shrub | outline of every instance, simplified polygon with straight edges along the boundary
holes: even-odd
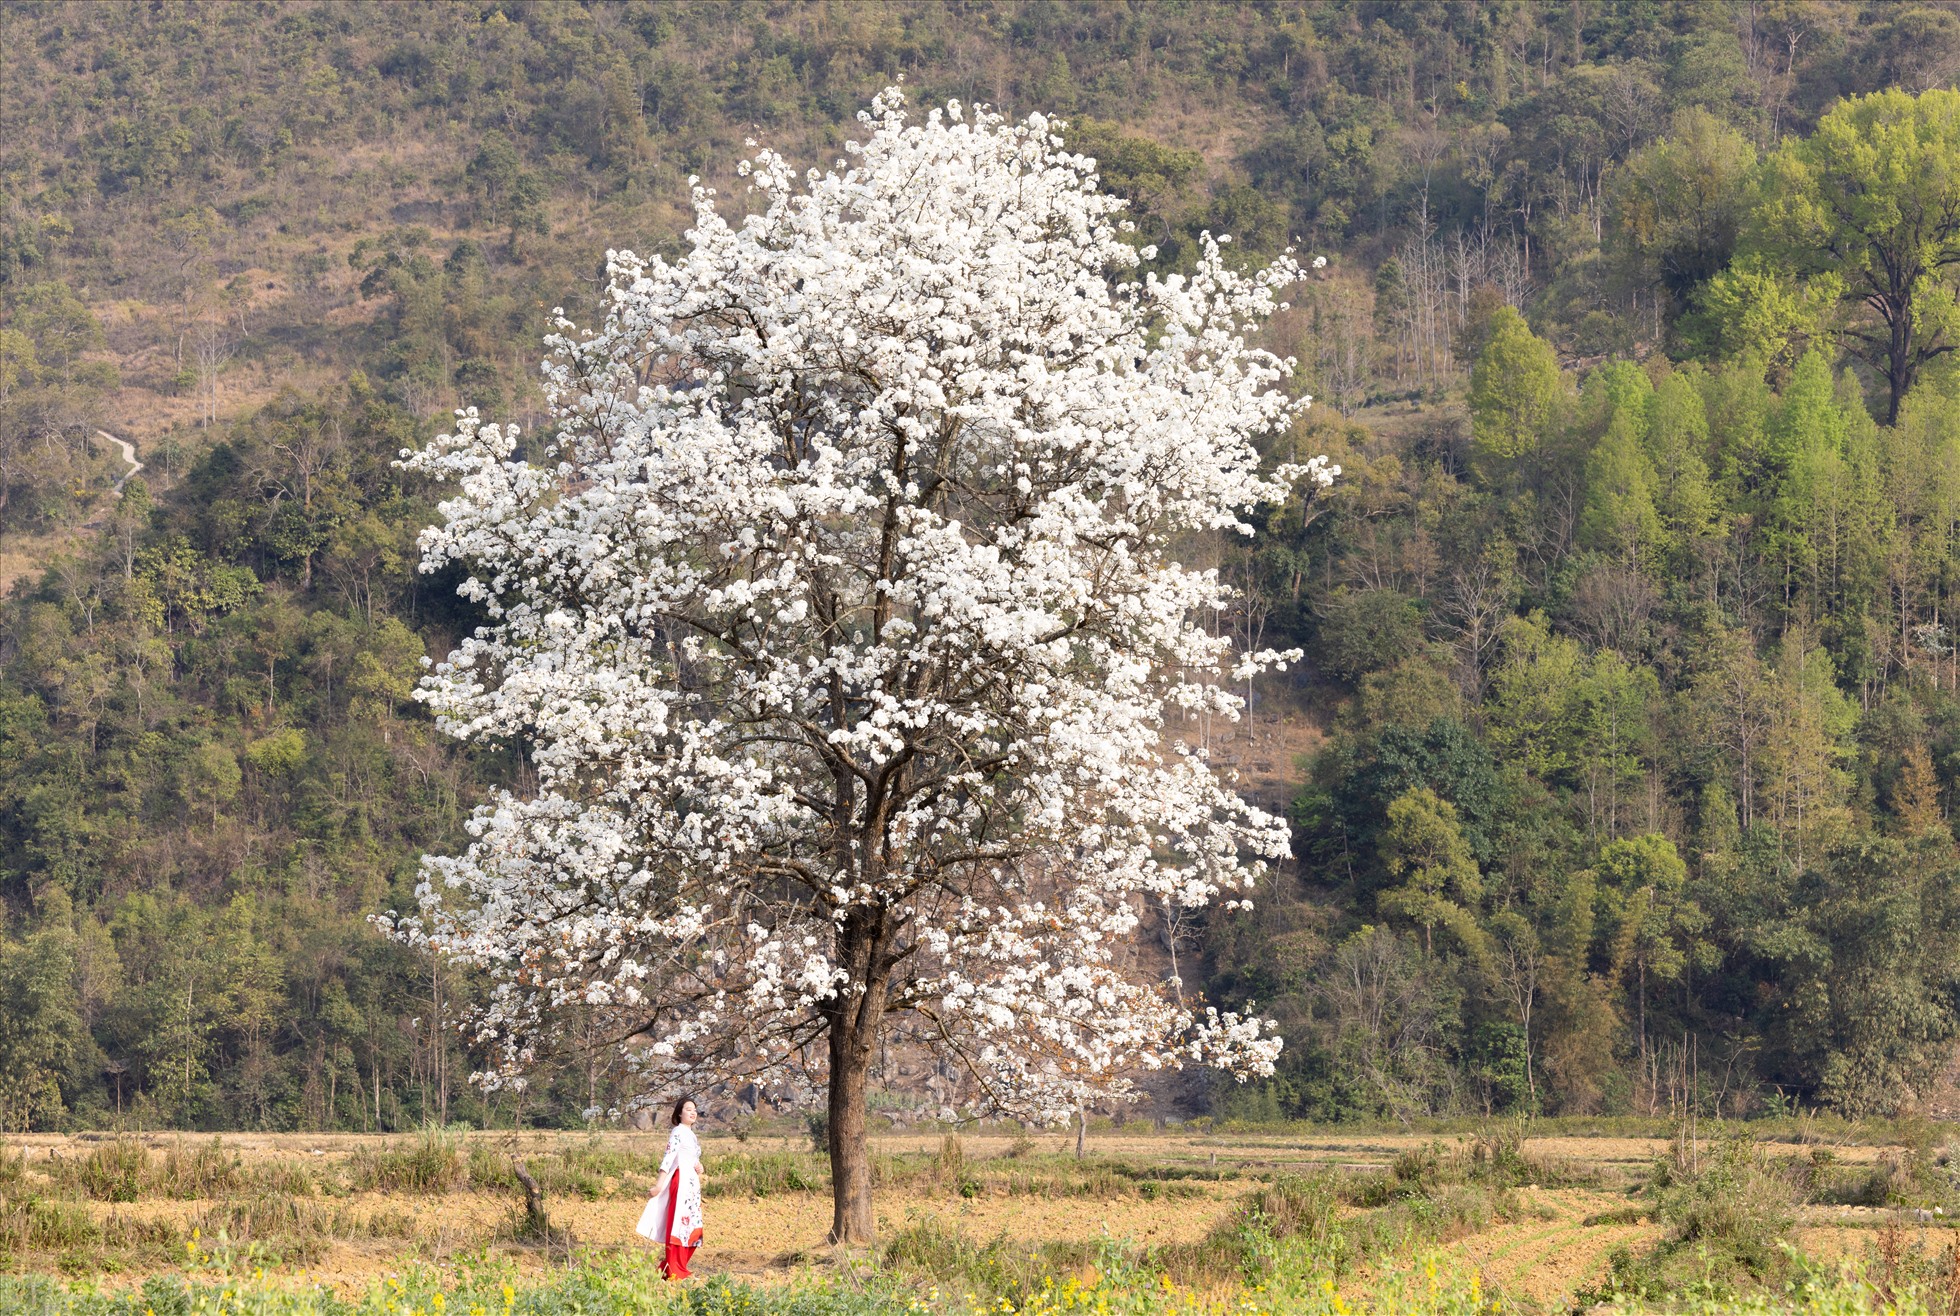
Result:
[[[1747,1136],[1726,1137],[1706,1154],[1684,1144],[1657,1163],[1645,1193],[1651,1205],[1651,1215],[1669,1227],[1668,1236],[1644,1255],[1622,1248],[1611,1254],[1607,1276],[1586,1297],[1593,1301],[1663,1297],[1696,1286],[1705,1293],[1733,1293],[1783,1280],[1791,1270],[1793,1253],[1786,1243],[1798,1203],[1804,1195],[1804,1172],[1772,1161]]]
[[[1284,1267],[1314,1269],[1338,1276],[1351,1261],[1350,1244],[1336,1217],[1343,1196],[1338,1182],[1329,1176],[1287,1177],[1279,1179],[1255,1192],[1200,1242],[1166,1247],[1161,1256],[1170,1273],[1188,1284],[1208,1285],[1229,1279],[1255,1285],[1269,1281]]]
[[[971,1292],[995,1295],[1015,1307],[1020,1307],[1048,1275],[1078,1268],[1098,1255],[1099,1249],[1090,1244],[1049,1243],[1034,1247],[1013,1240],[1003,1233],[981,1243],[957,1228],[948,1228],[937,1216],[914,1213],[905,1227],[894,1234],[884,1250],[884,1261],[902,1275],[912,1273]]]

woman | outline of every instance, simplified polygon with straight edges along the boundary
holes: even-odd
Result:
[[[661,1176],[637,1226],[637,1232],[651,1241],[663,1241],[666,1247],[661,1271],[670,1280],[691,1278],[687,1263],[703,1238],[702,1167],[699,1142],[692,1127],[698,1122],[698,1109],[692,1097],[682,1096],[672,1110],[672,1131],[661,1166]]]

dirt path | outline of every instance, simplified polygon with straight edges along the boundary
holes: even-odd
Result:
[[[120,499],[125,483],[144,468],[144,463],[138,459],[133,444],[104,430],[97,429],[95,434],[118,448],[124,461],[128,464],[129,469],[111,485],[111,495]]]
[[[6,593],[19,578],[40,573],[54,557],[73,550],[89,533],[99,529],[106,518],[110,504],[109,500],[98,500],[84,521],[37,534],[0,536],[0,594]],[[127,481],[145,468],[133,443],[98,428],[93,435],[117,448],[127,468],[112,484],[108,492],[111,499],[120,500]]]

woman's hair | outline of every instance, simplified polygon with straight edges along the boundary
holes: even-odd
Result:
[[[682,1122],[682,1115],[684,1107],[691,1102],[695,1102],[698,1113],[699,1105],[691,1094],[682,1094],[674,1103],[671,1113],[671,1124],[678,1127]]]

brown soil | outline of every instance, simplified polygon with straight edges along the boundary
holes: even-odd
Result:
[[[1528,1214],[1460,1240],[1445,1250],[1445,1256],[1482,1273],[1488,1288],[1550,1306],[1569,1309],[1577,1290],[1602,1277],[1611,1251],[1619,1246],[1639,1247],[1658,1240],[1662,1230],[1651,1223],[1584,1223],[1587,1219],[1625,1208],[1626,1198],[1588,1190],[1522,1190]]]

